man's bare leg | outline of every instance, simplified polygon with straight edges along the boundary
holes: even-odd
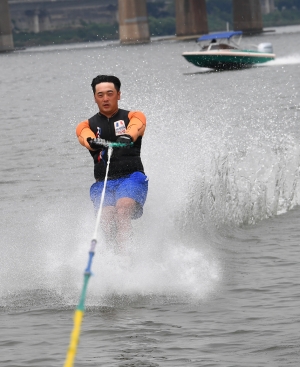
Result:
[[[132,231],[131,219],[136,209],[136,201],[130,198],[122,198],[117,201],[116,206],[115,219],[117,231],[116,240],[120,251],[126,250],[125,245],[131,237]]]
[[[116,222],[115,223],[116,217],[116,208],[113,206],[107,206],[103,208],[101,226],[104,233],[106,244],[110,246],[114,246],[115,244],[117,231]]]

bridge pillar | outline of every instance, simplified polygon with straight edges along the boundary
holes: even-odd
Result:
[[[11,26],[10,13],[9,11],[8,0],[0,0],[0,52],[9,51],[13,50],[14,48],[12,33]]]
[[[264,14],[268,14],[274,11],[275,9],[275,7],[274,0],[261,0],[261,6],[263,15]]]
[[[27,16],[29,20],[28,23],[29,27],[29,31],[34,33],[38,33],[40,32],[39,21],[39,11],[37,10],[27,10],[25,13]]]
[[[175,7],[176,5],[176,35],[179,36],[198,35],[208,33],[208,27],[206,7],[206,0],[176,0]]]
[[[246,33],[258,33],[262,32],[263,28],[262,20],[261,5],[260,0],[233,0],[232,4],[233,6],[233,27],[236,31],[240,30]]]
[[[121,43],[125,44],[146,43],[150,41],[150,35],[148,21],[147,9],[146,4],[146,0],[118,0],[119,12],[119,35]]]

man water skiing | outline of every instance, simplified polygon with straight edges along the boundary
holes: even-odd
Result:
[[[145,174],[140,155],[142,140],[146,126],[146,117],[142,112],[119,109],[118,105],[121,95],[120,89],[121,83],[117,77],[108,75],[99,75],[93,79],[91,86],[93,90],[95,102],[98,106],[99,112],[91,118],[80,123],[76,129],[76,134],[80,143],[88,149],[94,161],[94,175],[96,182],[90,187],[90,197],[97,212],[99,208],[101,195],[103,189],[108,157],[108,147],[100,146],[95,139],[100,138],[105,140],[124,144],[123,148],[114,148],[110,163],[107,183],[103,206],[102,219],[102,226],[107,243],[116,245],[118,250],[122,251],[126,242],[131,238],[131,220],[141,217],[148,190],[148,179]]]

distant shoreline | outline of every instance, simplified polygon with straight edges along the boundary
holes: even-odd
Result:
[[[32,33],[27,33],[26,37],[20,38],[23,40],[18,39],[18,35],[14,35],[15,52],[27,48],[31,48],[47,46],[60,46],[74,44],[81,44],[83,43],[92,45],[101,43],[103,42],[107,44],[108,43],[114,42],[118,43],[119,39],[114,32],[114,36],[109,37],[108,35],[102,38],[98,37],[98,39],[94,37],[92,39],[76,37],[71,37],[63,38],[63,36],[58,34],[54,35],[52,40],[50,32],[41,32],[37,34]],[[281,33],[286,33],[282,31],[300,32],[300,20],[298,24],[289,24],[280,26],[272,27],[263,27],[263,33],[271,33],[275,31]],[[153,35],[151,38],[151,42],[170,40],[187,41],[197,39],[197,35],[181,37],[178,37],[174,34],[166,34],[157,36]],[[225,31],[225,26],[223,29],[211,30],[210,33],[217,31]],[[46,33],[46,37],[44,34]]]

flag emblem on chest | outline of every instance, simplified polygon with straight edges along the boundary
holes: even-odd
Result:
[[[124,134],[125,134],[126,129],[125,122],[123,120],[119,120],[115,122],[114,121],[115,135],[118,136]]]

